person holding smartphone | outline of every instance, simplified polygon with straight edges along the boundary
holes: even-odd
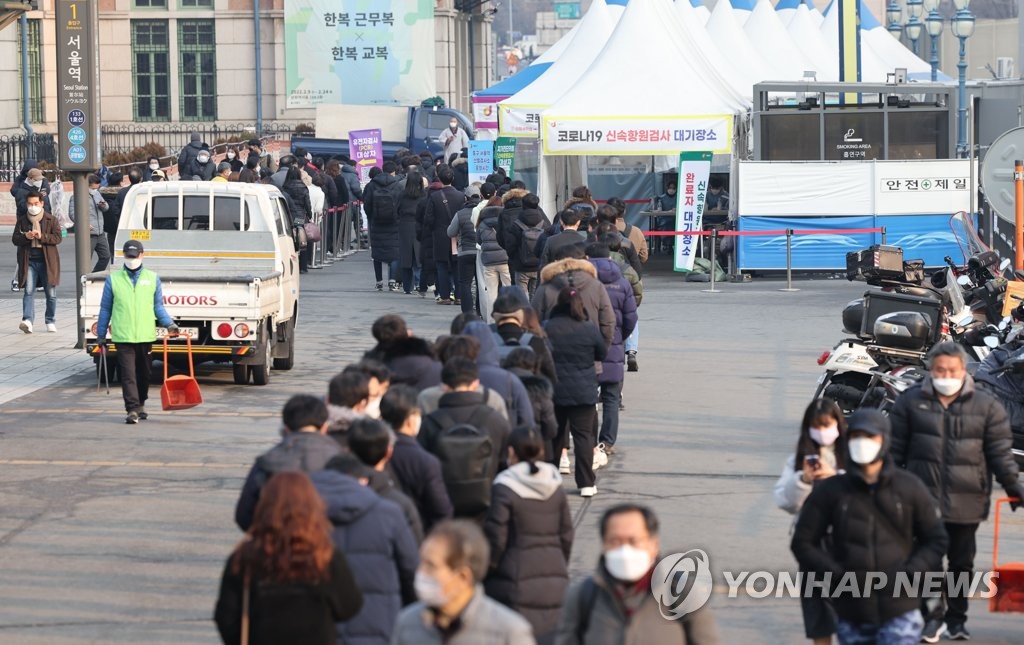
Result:
[[[819,399],[811,402],[805,410],[795,453],[787,458],[782,474],[775,484],[773,493],[777,506],[794,515],[798,514],[816,483],[844,471],[847,453],[845,417],[837,404],[829,399]],[[801,603],[806,637],[818,645],[829,644],[836,630],[835,613],[826,600],[818,596],[810,597],[801,593]]]

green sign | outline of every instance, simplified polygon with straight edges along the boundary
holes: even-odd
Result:
[[[556,2],[554,5],[556,17],[558,19],[578,19],[581,17],[580,2]]]
[[[512,137],[499,137],[495,142],[495,148],[494,159],[496,167],[504,168],[509,178],[512,178],[515,154],[516,142],[516,138]]]

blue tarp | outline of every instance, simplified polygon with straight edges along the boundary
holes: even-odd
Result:
[[[473,93],[473,96],[480,97],[507,97],[512,96],[526,87],[543,74],[553,63],[536,63],[500,82],[490,87]]]

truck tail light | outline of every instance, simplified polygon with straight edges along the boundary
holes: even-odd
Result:
[[[237,337],[241,338],[245,338],[249,336],[250,329],[248,325],[244,323],[238,323],[234,328],[234,333]]]
[[[831,351],[825,351],[819,356],[816,363],[820,366],[824,365],[829,359],[831,355]]]
[[[224,338],[230,337],[232,333],[232,326],[228,323],[220,323],[217,328],[218,335]]]

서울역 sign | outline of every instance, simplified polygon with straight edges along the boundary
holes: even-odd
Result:
[[[94,171],[100,167],[100,120],[98,94],[99,86],[96,0],[55,0],[57,52],[57,82],[59,145],[60,152],[57,165],[63,170],[76,171]]]

